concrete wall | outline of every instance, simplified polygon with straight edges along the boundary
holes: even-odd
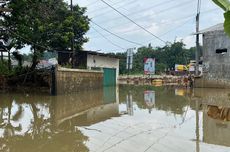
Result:
[[[90,69],[95,67],[100,68],[112,68],[116,69],[116,79],[118,83],[119,69],[119,59],[108,57],[103,56],[93,55],[88,54],[87,57],[87,67]]]
[[[57,90],[57,94],[71,93],[76,92],[87,90],[91,90],[101,88],[103,87],[103,72],[98,71],[86,70],[68,69],[61,69],[59,68],[56,72],[56,81],[57,87],[56,85]]]
[[[230,38],[223,32],[225,31],[212,31],[214,32],[210,32],[204,33],[203,38],[203,78],[199,80],[200,82],[195,84],[197,85],[195,86],[202,87],[218,87],[218,85],[222,88],[229,88],[230,86]],[[218,49],[224,49],[225,47],[229,51],[225,54],[217,54],[216,51]]]

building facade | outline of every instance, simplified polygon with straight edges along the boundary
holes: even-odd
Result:
[[[76,64],[78,69],[84,69],[91,70],[102,71],[103,73],[103,85],[106,86],[114,86],[116,85],[118,81],[119,71],[119,59],[115,57],[108,54],[101,53],[92,51],[79,51],[77,54],[77,59]],[[58,62],[61,66],[62,64],[64,65],[69,62],[71,55],[72,54],[62,53],[58,53]]]
[[[201,78],[196,80],[196,87],[202,87],[213,88],[211,87],[220,88],[230,88],[230,37],[224,32],[224,28],[222,23],[212,27],[204,30],[199,33],[202,34],[203,38],[203,74]]]

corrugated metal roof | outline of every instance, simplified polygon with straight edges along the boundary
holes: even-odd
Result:
[[[219,31],[223,31],[224,29],[224,24],[223,23],[219,23],[219,24],[213,26],[199,31],[198,33],[194,33],[194,35],[199,34],[203,34],[208,32]]]

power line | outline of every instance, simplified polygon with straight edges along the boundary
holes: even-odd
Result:
[[[181,24],[176,26],[176,27],[160,35],[161,36],[163,36],[181,27],[185,25],[191,21],[191,19],[189,19],[187,20]],[[191,17],[190,16],[190,18],[191,18]],[[193,19],[194,19],[194,18],[193,17]]]
[[[176,0],[167,0],[169,1],[165,1],[152,6],[145,8],[142,9],[131,13],[127,14],[127,16],[133,15],[141,13],[143,13],[143,11],[147,10],[148,11],[150,9],[163,5],[165,5],[165,3],[169,3],[174,1]],[[93,17],[94,19],[98,17],[106,15],[105,13],[110,11],[106,11],[106,12],[99,14]],[[113,18],[113,20],[118,18],[120,17],[115,17],[117,18]],[[120,7],[117,7],[118,10]]]
[[[99,0],[101,1],[117,12],[124,17],[139,27],[154,37],[163,42],[165,43],[167,42],[163,40],[159,37],[155,35],[151,32],[146,29],[140,25],[138,24],[127,16],[122,13],[112,6],[103,0]]]
[[[181,18],[177,18],[171,19],[174,21],[176,21],[186,19],[194,16],[195,15],[197,14],[195,13],[188,15]],[[220,10],[217,8],[213,9],[206,10],[201,12],[201,14],[209,13],[210,12]],[[122,34],[131,32],[136,31],[142,30],[140,29],[136,29],[134,30],[129,30],[122,32]],[[147,28],[151,27],[150,24],[149,26],[145,26],[145,28]],[[90,32],[90,34],[94,34],[96,32]],[[118,26],[113,26],[109,28],[117,27]],[[167,25],[165,24],[157,24],[160,25]],[[118,33],[117,33],[115,34],[120,34]]]
[[[143,45],[137,42],[131,41],[120,36],[110,31],[99,25],[93,21],[91,20],[90,22],[94,24],[105,31],[111,34],[112,35],[116,36],[114,37],[118,37],[118,38],[128,42],[136,45],[143,46]]]
[[[124,34],[136,31],[139,31],[143,29],[137,28],[139,29],[134,29],[128,30],[121,32],[115,34]],[[172,21],[177,21],[182,20],[193,17],[194,15],[193,13],[192,15],[177,19],[176,19]],[[168,24],[162,23],[158,23],[160,24],[155,24],[159,26],[160,25],[164,25],[173,24],[171,23],[166,23]],[[149,26],[145,26],[145,28],[149,28],[153,25],[147,25]],[[95,38],[99,36],[94,36],[90,38]],[[103,35],[106,36],[110,36],[108,33],[107,35]]]
[[[106,9],[108,7],[100,7],[102,8],[95,9],[89,12],[89,13],[98,12],[96,11],[101,11],[102,9]],[[113,5],[116,5],[120,3],[124,2],[124,0],[120,0],[120,1],[114,3]]]
[[[183,23],[178,25],[174,28],[166,32],[161,34],[160,37],[165,35],[176,30],[181,27],[185,25],[191,21],[190,17],[191,18],[194,17],[194,14],[192,14],[187,16],[186,16],[182,18],[176,19],[179,20],[189,18],[189,19],[184,22]],[[211,9],[201,12],[201,14],[210,13],[208,12],[219,10],[218,8],[214,9]],[[131,32],[134,30],[131,30],[127,32]],[[152,41],[152,39],[151,39],[147,41]],[[175,19],[174,21],[176,21]],[[127,33],[126,31],[125,33]]]
[[[24,40],[30,43],[35,46],[37,46],[44,49],[48,51],[48,50],[52,51],[54,51],[45,46],[43,46],[32,41],[27,39],[27,38],[24,37],[14,32],[8,28],[5,29],[7,30],[11,33]]]
[[[93,29],[100,35],[110,43],[115,46],[121,49],[125,50],[126,49],[116,44],[106,37],[95,28],[92,26],[91,25],[92,29]]]
[[[158,15],[167,11],[169,11],[176,8],[186,5],[190,4],[188,3],[192,3],[195,1],[191,1],[189,0],[183,3],[178,4],[174,6],[166,8],[167,9],[163,9],[159,11],[158,11],[154,13]],[[128,17],[141,13],[146,12],[146,9],[148,12],[148,10],[153,8],[156,6],[150,6],[152,7],[145,8],[138,11],[132,12],[126,15],[126,16],[130,16]],[[108,21],[120,20],[122,18],[118,17],[114,17],[116,18],[110,18],[112,19],[101,21],[103,22],[99,22],[100,24],[102,23],[106,23],[104,22],[108,23]],[[149,17],[149,15],[147,16],[142,16],[135,18],[136,21],[144,18],[145,17]],[[167,2],[168,1],[164,2],[167,3]],[[170,0],[173,1],[175,0]]]
[[[97,4],[96,2],[99,0],[97,0],[93,2],[86,5],[85,7],[89,7],[89,6]]]

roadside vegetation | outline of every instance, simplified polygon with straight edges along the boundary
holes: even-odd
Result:
[[[157,47],[155,48],[150,45],[147,47],[142,47],[137,49],[137,52],[134,53],[133,62],[133,69],[131,70],[131,74],[143,74],[144,62],[144,58],[155,58],[156,62],[156,70],[157,74],[164,72],[169,69],[171,70],[175,68],[175,64],[189,64],[190,60],[194,60],[195,58],[195,48],[186,49],[184,43],[182,42],[176,42],[168,46],[161,47]],[[120,73],[123,74],[127,74],[126,65],[126,52],[122,52],[124,53],[112,53],[112,55],[117,55],[120,59]]]

